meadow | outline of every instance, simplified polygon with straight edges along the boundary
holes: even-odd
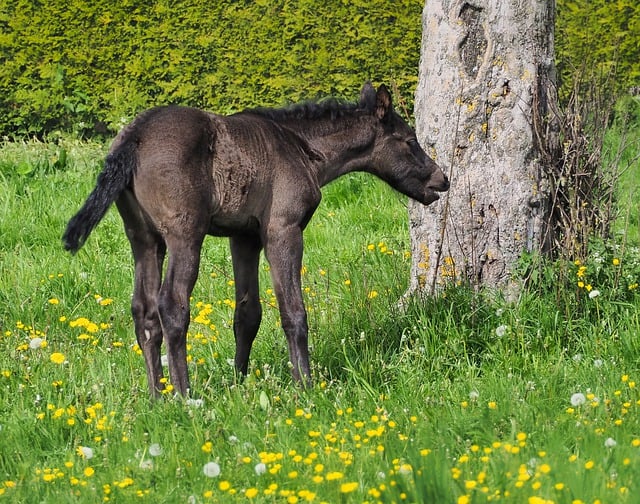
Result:
[[[532,280],[515,301],[507,302],[498,293],[476,292],[462,286],[449,288],[437,298],[410,301],[403,310],[397,305],[408,285],[410,261],[406,200],[379,182],[362,174],[345,177],[325,188],[323,202],[306,231],[303,282],[309,317],[314,386],[305,391],[291,382],[284,339],[265,261],[261,261],[263,322],[253,351],[249,377],[241,381],[233,372],[233,282],[227,240],[208,238],[204,248],[200,276],[192,298],[192,319],[188,337],[192,396],[185,401],[168,393],[154,404],[149,401],[143,357],[135,342],[129,304],[133,277],[131,255],[118,214],[113,208],[76,257],[63,252],[60,239],[64,227],[93,186],[105,152],[104,144],[60,137],[47,142],[4,142],[0,148],[0,501],[30,503],[160,502],[165,503],[267,502],[442,503],[640,503],[640,326],[639,307],[640,257],[636,217],[619,224],[613,240],[594,244],[588,258],[541,263],[535,258],[523,258],[522,268]],[[622,216],[637,216],[637,157],[623,175],[621,202],[629,205]]]

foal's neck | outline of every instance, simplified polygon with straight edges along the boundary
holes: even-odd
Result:
[[[365,171],[368,167],[369,155],[375,139],[375,131],[369,116],[348,115],[331,119],[317,119],[305,121],[302,127],[297,131],[303,136],[313,149],[321,155],[321,160],[313,162],[319,184],[322,186],[345,174],[355,171]]]

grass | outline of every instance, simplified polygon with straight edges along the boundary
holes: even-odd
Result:
[[[9,502],[417,502],[476,503],[480,502],[551,503],[638,502],[637,468],[640,461],[640,352],[637,284],[640,277],[640,258],[634,248],[616,243],[598,244],[584,265],[562,262],[546,266],[516,303],[506,303],[499,295],[452,288],[436,299],[414,300],[401,312],[396,303],[407,287],[410,263],[405,201],[376,180],[362,176],[345,177],[326,188],[322,205],[307,229],[303,280],[309,317],[315,387],[304,391],[292,385],[286,361],[286,347],[265,264],[261,266],[264,319],[252,356],[251,376],[239,383],[228,361],[233,358],[233,285],[227,242],[211,238],[205,243],[200,278],[193,295],[189,350],[193,397],[185,401],[168,396],[150,405],[142,357],[135,343],[129,309],[132,281],[132,261],[117,212],[112,209],[75,258],[62,251],[60,234],[93,185],[105,147],[61,139],[57,144],[3,144],[0,154],[0,306],[0,499]]]

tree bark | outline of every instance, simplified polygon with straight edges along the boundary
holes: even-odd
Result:
[[[553,115],[556,105],[553,35],[555,0],[428,0],[423,11],[423,33],[419,80],[416,94],[415,113],[418,138],[427,151],[450,176],[451,189],[429,208],[412,201],[409,208],[412,254],[411,291],[432,292],[449,282],[468,282],[475,286],[505,287],[513,284],[512,271],[523,252],[548,252],[551,241],[549,222],[550,184],[544,154],[554,139]]]

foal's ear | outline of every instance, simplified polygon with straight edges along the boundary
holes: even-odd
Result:
[[[376,96],[376,92],[371,82],[366,82],[363,87],[360,94],[360,101],[359,105],[361,109],[363,109],[373,113],[376,107],[377,98]]]
[[[375,114],[378,119],[384,121],[388,118],[389,115],[392,110],[392,99],[390,94],[386,86],[383,83],[378,89],[376,96],[376,101]]]

